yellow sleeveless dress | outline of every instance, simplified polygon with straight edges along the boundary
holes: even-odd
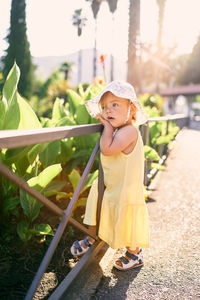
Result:
[[[101,153],[101,158],[104,175],[104,183],[106,187],[104,193],[101,210],[99,230],[99,237],[114,249],[127,246],[134,250],[138,247],[147,248],[149,247],[149,228],[148,213],[144,197],[143,179],[144,173],[144,161],[143,142],[139,130],[136,144],[132,152],[128,154],[121,152],[119,154],[111,156],[105,156]],[[94,181],[87,199],[86,210],[83,223],[90,225],[96,225],[97,193],[98,179]]]

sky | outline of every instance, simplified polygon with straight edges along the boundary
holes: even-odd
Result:
[[[55,56],[64,55],[86,48],[92,48],[94,45],[94,20],[89,3],[84,0],[26,0],[27,6],[26,14],[27,30],[27,34],[30,45],[31,55],[37,57],[55,55]],[[200,33],[200,20],[199,16],[200,6],[200,0],[167,0],[165,14],[163,44],[167,46],[177,45],[177,54],[190,53]],[[128,8],[129,0],[118,0],[118,7],[113,19],[106,2],[103,3],[98,15],[97,28],[97,46],[102,52],[102,54],[108,54],[112,52],[115,56],[122,60],[127,60],[128,32]],[[158,10],[156,0],[141,0],[141,42],[155,42],[157,34]],[[4,50],[8,47],[4,39],[9,28],[11,0],[0,0],[0,56],[4,55]],[[83,29],[82,37],[77,37],[77,30],[72,24],[72,17],[74,10],[79,8],[83,8],[83,13],[87,18],[87,24]]]

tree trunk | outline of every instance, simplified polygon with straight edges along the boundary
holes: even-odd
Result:
[[[136,53],[137,51],[137,47],[139,46],[138,42],[140,33],[140,0],[128,0],[130,1],[129,10],[129,21],[128,50],[128,66],[127,81],[133,85],[137,88],[140,89],[140,78],[139,73],[137,70],[137,57]]]
[[[97,20],[95,17],[95,36],[94,45],[93,60],[93,76],[95,79],[96,75],[96,70],[97,54],[96,42],[97,32]]]
[[[165,8],[166,0],[157,0],[158,8],[159,9],[158,16],[158,28],[157,45],[157,58],[161,60],[162,60],[162,42],[163,30],[164,12]],[[160,72],[160,68],[159,65],[156,65],[155,72],[155,92],[159,92],[159,86],[160,80],[159,76]]]

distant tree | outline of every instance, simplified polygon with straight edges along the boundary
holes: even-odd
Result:
[[[63,62],[59,70],[64,73],[65,80],[68,80],[69,74],[69,73],[72,69],[72,67],[74,63],[70,62]]]
[[[110,12],[113,13],[116,11],[117,7],[118,0],[107,0],[109,7]]]
[[[9,32],[6,38],[8,43],[8,47],[6,51],[6,54],[3,59],[3,73],[5,79],[15,60],[19,67],[21,72],[20,80],[18,86],[19,91],[24,97],[28,98],[32,95],[33,87],[33,80],[34,66],[32,63],[32,59],[31,57],[29,44],[26,33],[26,5],[25,0],[12,0],[10,22],[10,27]]]
[[[197,40],[197,42],[194,46],[192,52],[189,57],[185,64],[183,66],[179,74],[180,74],[178,80],[180,84],[188,84],[192,83],[196,84],[200,84],[200,35]]]
[[[82,15],[82,9],[78,9],[76,10],[75,10],[73,15],[72,17],[73,25],[77,27],[77,32],[79,38],[82,34],[82,30],[83,28],[86,24],[87,18],[83,16]],[[79,50],[78,63],[78,82],[82,81],[81,80],[82,70],[82,49]]]

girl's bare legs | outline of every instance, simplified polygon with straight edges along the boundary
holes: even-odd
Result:
[[[130,248],[128,247],[126,247],[129,253],[133,254],[137,254],[139,251],[139,247],[138,247],[134,250],[130,250]]]
[[[89,229],[93,235],[96,235],[96,226],[89,226]],[[88,236],[89,241],[92,243],[96,240],[92,238],[93,237]]]

